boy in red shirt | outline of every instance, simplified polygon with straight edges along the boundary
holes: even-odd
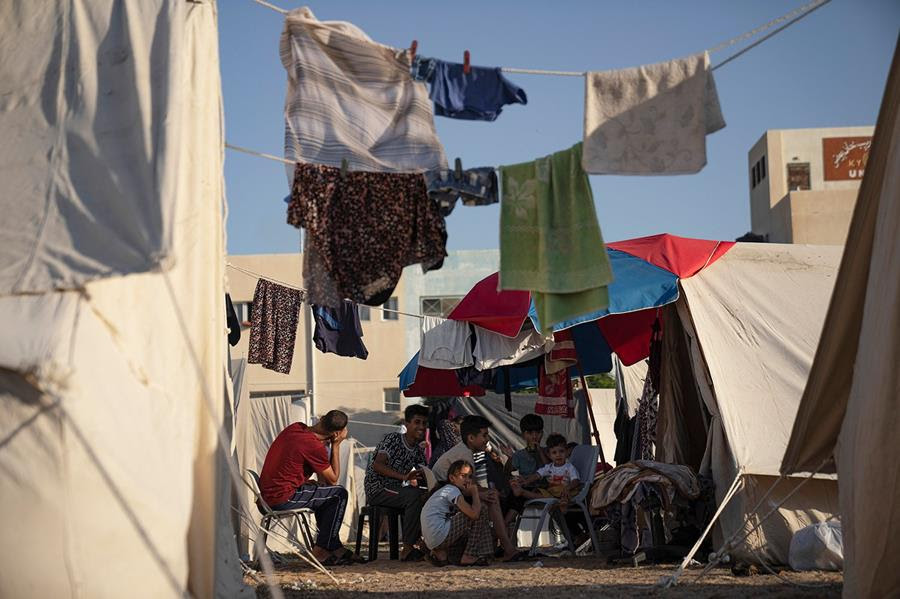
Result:
[[[344,548],[339,538],[339,533],[348,499],[348,491],[337,484],[340,474],[340,445],[347,437],[347,414],[337,410],[331,410],[312,427],[299,423],[292,423],[278,435],[268,450],[260,477],[260,489],[263,501],[274,510],[307,508],[315,512],[318,534],[313,553],[325,566],[352,562],[353,552]],[[317,477],[318,484],[308,479],[314,472]],[[330,459],[326,447],[328,443],[331,447]]]

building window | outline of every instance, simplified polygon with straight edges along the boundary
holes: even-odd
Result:
[[[766,178],[766,157],[767,156],[763,155],[760,160],[760,181],[761,181]]]
[[[252,302],[233,302],[233,304],[237,318],[243,327],[247,327],[251,325],[253,304]]]
[[[371,313],[370,308],[371,307],[359,304],[357,305],[359,317],[360,321],[371,321]]]
[[[755,188],[757,184],[756,175],[756,171],[755,164],[750,170],[751,189],[755,189]]]
[[[393,310],[391,311],[382,311],[382,320],[398,320],[398,315],[396,311],[398,308],[398,297],[391,297],[388,301],[383,304],[383,307],[388,310]]]
[[[800,190],[807,190],[811,189],[810,180],[810,163],[789,163],[787,166],[787,182],[789,191]]]
[[[400,411],[401,407],[400,391],[399,388],[387,388],[383,390],[384,396],[384,412],[396,412]]]
[[[751,189],[753,189],[765,179],[766,175],[766,157],[762,156],[751,168],[750,174],[751,176]]]
[[[421,306],[422,314],[428,316],[447,317],[456,306],[462,298],[461,296],[446,296],[444,297],[421,298]]]

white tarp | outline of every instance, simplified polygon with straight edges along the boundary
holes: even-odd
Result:
[[[172,249],[172,225],[181,170],[192,168],[184,124],[199,112],[218,113],[219,105],[194,98],[188,82],[197,70],[218,69],[204,56],[188,61],[196,35],[216,38],[212,1],[203,7],[213,28],[208,34],[184,18],[192,4],[183,0],[138,0],[74,2],[63,0],[8,0],[0,3],[0,140],[0,248],[0,294],[77,288],[87,281],[114,275],[143,272],[168,264]]]
[[[0,296],[0,502],[4,507],[0,533],[0,597],[128,597],[237,596],[243,591],[233,538],[219,532],[231,524],[222,508],[222,464],[216,452],[216,429],[225,418],[226,334],[224,309],[223,142],[216,11],[213,2],[166,2],[7,2],[0,5],[4,136],[2,155],[3,260],[1,292],[75,285],[99,275],[147,269],[150,254],[164,248],[174,259],[170,271],[109,278],[85,284],[81,290]],[[52,123],[53,138],[42,146],[51,158],[40,156],[37,135],[10,128],[8,118],[19,118],[41,131],[49,126],[37,120],[40,109],[65,120]],[[25,223],[45,222],[39,247],[9,239],[18,231],[27,242],[36,235]],[[9,172],[20,151],[37,166],[18,164],[25,174]],[[178,224],[167,241],[160,223],[167,218]],[[142,133],[139,145],[127,126],[133,119]],[[89,188],[70,184],[95,177]],[[32,254],[24,271],[23,247]],[[42,68],[28,53],[44,56]],[[131,246],[138,233],[145,241]],[[38,215],[32,205],[48,209]],[[25,72],[31,87],[23,89]]]
[[[680,281],[708,369],[728,443],[737,465],[744,468],[745,473],[777,476],[820,334],[841,254],[841,247],[738,243],[721,258],[698,275]]]

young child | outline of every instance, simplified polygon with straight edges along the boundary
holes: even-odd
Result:
[[[540,479],[546,480],[547,486],[532,493],[523,489],[522,496],[529,497],[555,497],[560,499],[561,504],[567,503],[572,494],[580,488],[581,484],[577,470],[567,459],[567,444],[564,436],[557,434],[551,434],[547,440],[547,452],[551,461],[538,469],[536,473],[522,479],[520,483],[523,487]]]
[[[481,501],[476,485],[472,479],[473,466],[464,460],[459,460],[452,463],[448,470],[448,483],[436,491],[427,501],[422,510],[420,519],[424,541],[432,553],[429,557],[429,561],[436,566],[443,566],[448,564],[448,550],[455,544],[465,539],[466,543],[460,564],[466,566],[480,566],[489,565],[486,558],[493,553],[493,541],[491,525],[487,509]]]
[[[544,423],[542,418],[535,414],[527,414],[520,419],[520,431],[526,447],[513,453],[507,463],[510,473],[523,477],[532,475],[549,460],[545,452],[540,445],[543,435]]]

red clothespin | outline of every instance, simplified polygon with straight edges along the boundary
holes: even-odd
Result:
[[[464,57],[463,70],[464,74],[469,74],[471,70],[470,61],[470,54],[469,50],[464,50]]]
[[[409,51],[410,53],[410,58],[411,62],[415,57],[417,52],[418,45],[418,41],[416,40],[412,40]]]

